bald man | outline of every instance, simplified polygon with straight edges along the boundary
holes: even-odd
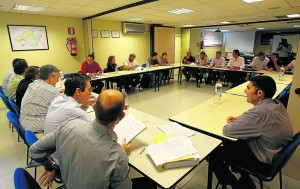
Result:
[[[66,188],[79,189],[83,188],[88,189],[100,188],[123,189],[127,189],[132,188],[132,183],[129,176],[128,157],[124,150],[131,146],[122,146],[117,143],[117,135],[113,130],[115,126],[124,116],[124,99],[122,94],[116,90],[104,90],[98,97],[95,107],[95,114],[96,118],[92,123],[79,119],[75,119],[65,122],[57,129],[53,132],[46,135],[31,146],[30,151],[30,157],[34,160],[43,164],[46,169],[38,181],[44,186],[46,185],[51,186],[55,167],[49,157],[56,149],[60,166],[63,181]]]

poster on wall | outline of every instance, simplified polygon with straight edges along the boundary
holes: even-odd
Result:
[[[42,50],[49,50],[49,48],[47,36],[46,26],[41,26],[21,25],[7,25],[12,51],[21,51]]]

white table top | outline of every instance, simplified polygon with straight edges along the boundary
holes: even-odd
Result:
[[[293,75],[290,75],[286,74],[282,77],[282,81],[279,81],[279,76],[277,72],[273,71],[263,71],[264,73],[264,75],[272,77],[276,83],[277,84],[283,84],[287,85],[291,83],[293,78]]]
[[[254,106],[247,102],[245,96],[240,96],[229,94],[223,93],[222,96],[220,105],[214,105],[214,97],[181,113],[171,117],[170,120],[177,122],[184,125],[189,128],[200,131],[219,138],[226,138],[232,140],[237,140],[235,139],[224,136],[222,131],[223,127],[227,124],[227,117],[232,116],[237,117]]]
[[[164,169],[160,166],[156,167],[150,156],[148,154],[146,150],[141,154],[140,153],[145,147],[147,144],[150,145],[154,143],[154,136],[163,132],[156,127],[162,125],[168,122],[162,119],[156,117],[137,110],[130,107],[126,114],[132,114],[136,118],[146,124],[147,128],[142,133],[132,140],[131,152],[129,156],[129,161],[130,165],[142,174],[150,178],[158,184],[164,188],[169,188],[175,185],[185,176],[197,166],[191,167],[193,166],[171,169]],[[214,148],[221,144],[221,140],[196,132],[191,138],[193,145],[198,151],[202,161]],[[94,115],[94,112],[90,113]]]
[[[225,93],[230,94],[232,94],[246,97],[247,96],[245,92],[244,92],[249,82],[248,81],[246,82],[226,91],[225,92]],[[277,84],[276,82],[276,89],[277,89],[275,94],[274,94],[273,98],[275,98],[288,86],[285,84]]]

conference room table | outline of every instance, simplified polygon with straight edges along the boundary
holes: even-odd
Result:
[[[177,184],[197,166],[192,166],[177,168],[169,169],[165,169],[160,166],[156,166],[149,155],[146,150],[144,150],[147,145],[154,144],[154,137],[159,134],[164,133],[157,127],[159,126],[168,123],[168,121],[159,118],[135,109],[131,107],[126,111],[126,115],[130,114],[143,123],[148,127],[135,138],[132,141],[131,152],[129,155],[129,162],[130,166],[146,177],[150,178],[152,180],[157,183],[159,187],[166,188],[175,188],[176,184]],[[215,148],[220,145],[222,141],[220,140],[201,133],[195,132],[195,135],[191,136],[190,138],[194,147],[197,149],[200,156],[201,161],[200,162],[204,161]],[[211,188],[212,184],[212,172],[210,168],[209,168],[208,187],[206,188]],[[94,116],[94,112],[91,108],[86,111]]]
[[[193,130],[209,135],[222,140],[225,139],[235,141],[236,139],[228,137],[224,135],[222,129],[227,123],[227,117],[230,116],[235,116],[233,117],[239,116],[246,111],[253,107],[253,105],[247,102],[245,97],[237,95],[222,93],[221,102],[218,106],[214,104],[214,97],[210,98],[210,99],[191,108],[183,112],[169,118],[170,121],[173,121]]]
[[[91,79],[92,81],[97,80],[104,80],[106,84],[106,88],[108,88],[108,84],[109,80],[116,79],[118,79],[122,88],[123,85],[125,80],[129,77],[134,75],[138,75],[148,73],[153,73],[155,74],[154,87],[154,92],[159,91],[159,78],[158,76],[160,71],[165,70],[170,70],[179,69],[179,73],[181,68],[181,66],[180,65],[177,65],[173,66],[165,66],[151,67],[141,68],[141,70],[127,71],[120,71],[104,73],[101,75],[92,77]]]
[[[182,69],[180,70],[179,75],[179,82],[181,86],[182,77],[182,73],[181,70],[185,67],[195,69],[203,69],[207,70],[224,71],[230,73],[246,73],[250,74],[250,78],[252,74],[258,74],[260,75],[265,73],[264,71],[258,70],[245,69],[235,70],[230,69],[226,68],[217,68],[208,66],[194,65],[185,64],[181,64]]]

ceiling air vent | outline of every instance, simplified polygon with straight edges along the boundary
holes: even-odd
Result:
[[[141,24],[125,23],[123,23],[123,33],[137,33],[141,34],[145,32],[145,25]]]

